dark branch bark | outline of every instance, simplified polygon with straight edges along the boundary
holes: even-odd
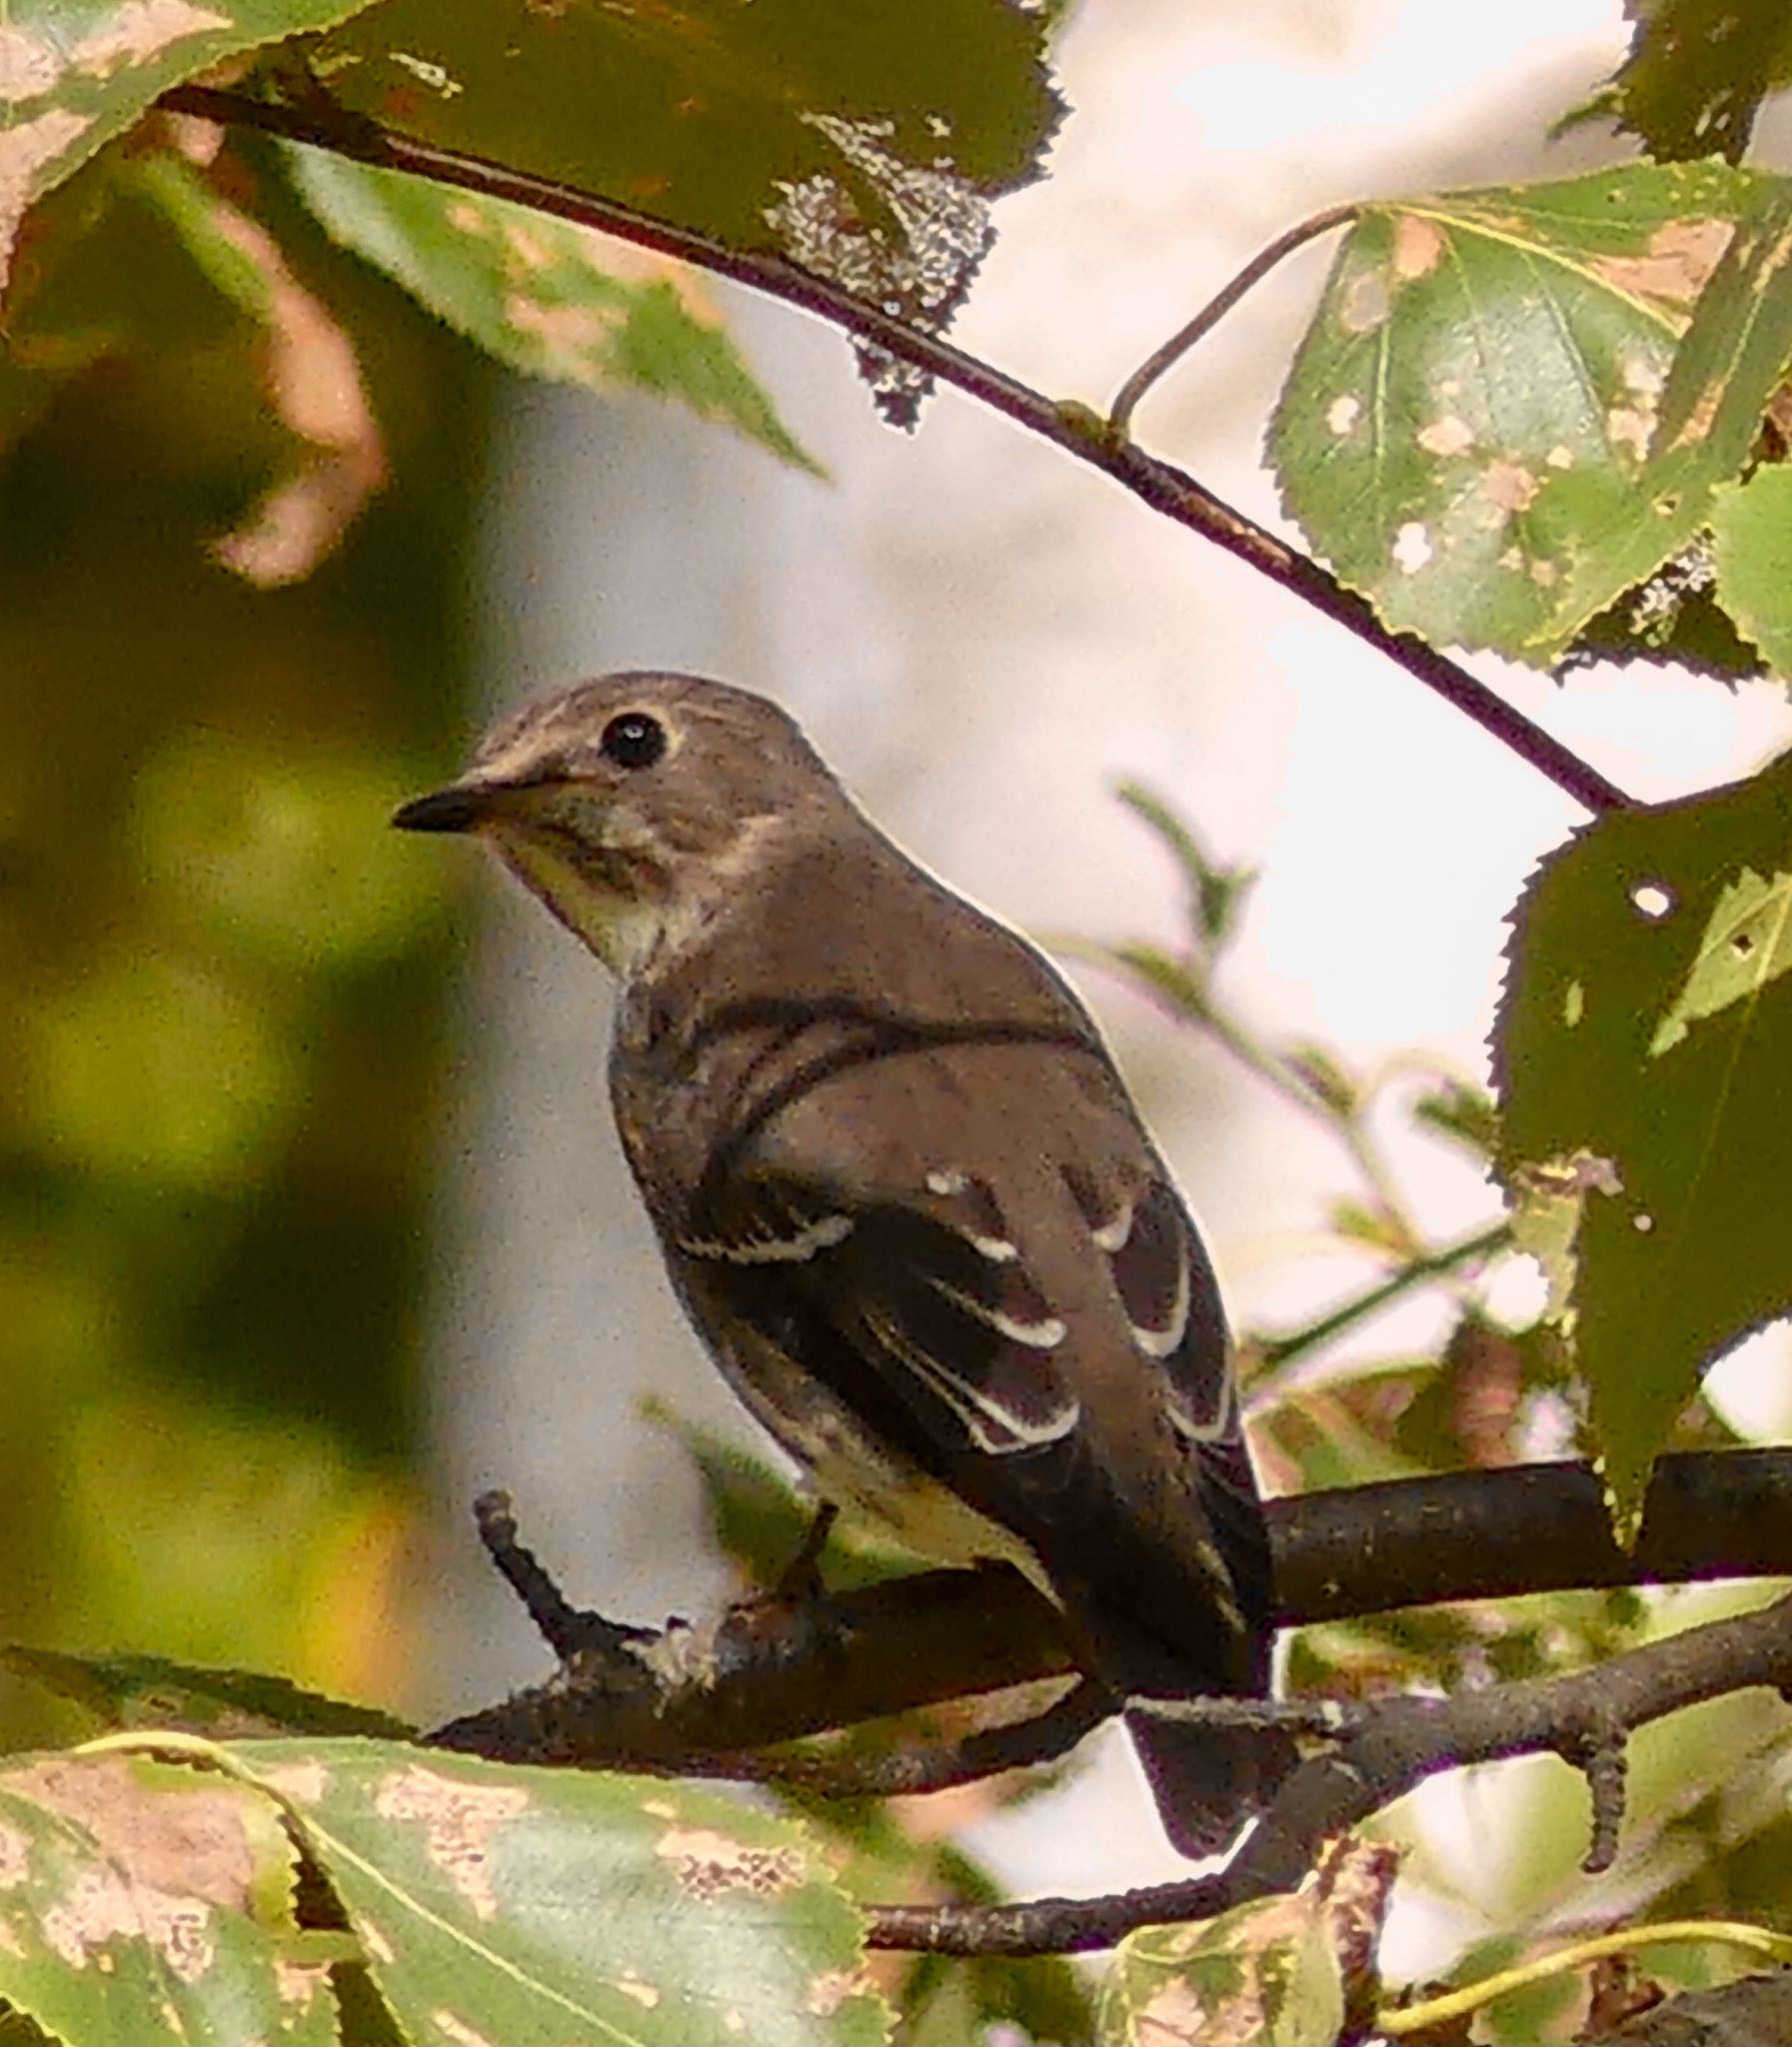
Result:
[[[927,373],[1105,474],[1151,509],[1195,532],[1340,624],[1453,705],[1594,814],[1629,806],[1628,795],[1464,669],[1424,643],[1384,628],[1366,599],[1344,588],[1325,570],[1231,508],[1178,468],[1151,456],[1084,406],[1052,401],[939,338],[925,334],[771,253],[738,250],[594,193],[399,135],[366,118],[319,105],[285,106],[214,88],[184,84],[157,102],[165,110],[258,129],[375,166],[405,172],[537,209],[691,263],[792,304]]]
[[[963,1955],[1064,1953],[1106,1947],[1140,1925],[1207,1918],[1251,1899],[1297,1887],[1324,1845],[1436,1772],[1532,1752],[1575,1750],[1586,1728],[1630,1730],[1701,1700],[1761,1684],[1784,1690],[1792,1681],[1792,1598],[1784,1598],[1756,1613],[1697,1627],[1570,1676],[1509,1682],[1439,1700],[1403,1698],[1380,1703],[1328,1753],[1300,1765],[1229,1867],[1214,1875],[1092,1900],[1046,1899],[1000,1906],[891,1906],[872,1909],[871,1945]]]
[[[437,1742],[501,1759],[699,1769],[699,1758],[767,1746],[902,1711],[1068,1673],[1072,1666],[1052,1609],[1011,1570],[922,1572],[830,1599],[821,1630],[810,1612],[773,1602],[739,1608],[704,1626],[671,1625],[659,1635],[595,1622],[565,1670],[549,1683],[439,1729]],[[1595,1475],[1583,1464],[1544,1464],[1399,1481],[1269,1502],[1280,1620],[1293,1625],[1416,1605],[1572,1589],[1792,1572],[1792,1453],[1766,1450],[1677,1455],[1657,1466],[1634,1556],[1614,1543]]]
[[[903,1738],[887,1753],[834,1755],[766,1749],[708,1755],[694,1773],[681,1765],[677,1774],[712,1775],[719,1778],[788,1785],[825,1796],[866,1797],[914,1796],[978,1782],[1004,1770],[1052,1761],[1064,1755],[1114,1710],[1111,1698],[1087,1680],[1078,1680],[1043,1710],[1020,1718],[976,1727],[960,1737],[936,1740]]]

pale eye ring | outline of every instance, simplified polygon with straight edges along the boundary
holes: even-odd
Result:
[[[623,768],[633,770],[651,768],[665,756],[668,743],[666,729],[657,718],[644,711],[627,711],[611,719],[604,730],[599,749],[606,759]]]

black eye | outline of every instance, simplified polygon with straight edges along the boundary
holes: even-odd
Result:
[[[667,747],[667,733],[658,719],[644,712],[633,711],[620,714],[608,723],[602,735],[601,752],[609,760],[624,768],[634,770],[652,767],[663,758]]]

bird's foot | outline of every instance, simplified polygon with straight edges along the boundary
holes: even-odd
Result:
[[[840,1640],[840,1626],[819,1566],[839,1511],[831,1501],[819,1504],[798,1548],[772,1585],[752,1592],[730,1607],[729,1625],[743,1629],[767,1645],[776,1642],[778,1652],[801,1658],[831,1649]]]

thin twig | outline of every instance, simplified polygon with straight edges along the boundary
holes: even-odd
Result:
[[[1361,207],[1355,201],[1327,207],[1278,236],[1256,254],[1184,326],[1158,347],[1123,384],[1110,409],[1107,422],[1116,434],[1128,435],[1133,412],[1151,387],[1240,302],[1247,292],[1292,252],[1322,234],[1354,220]]]
[[[1460,1267],[1508,1248],[1511,1240],[1511,1226],[1503,1220],[1410,1260],[1387,1278],[1344,1301],[1315,1320],[1285,1334],[1259,1338],[1256,1345],[1267,1366],[1280,1366],[1313,1350],[1386,1307],[1419,1284],[1454,1273]],[[1253,1380],[1252,1395],[1261,1397],[1264,1384]]]
[[[290,107],[215,88],[183,84],[160,97],[162,109],[254,128],[377,167],[405,172],[554,215],[731,278],[827,321],[975,399],[1106,475],[1153,510],[1201,536],[1353,633],[1454,706],[1589,811],[1598,814],[1631,806],[1628,794],[1461,667],[1421,641],[1386,629],[1365,597],[1344,588],[1323,568],[1225,504],[1183,471],[1144,452],[1083,404],[1053,401],[991,367],[773,254],[734,249],[698,231],[663,221],[608,198],[484,159],[393,134],[367,118],[317,106]]]
[[[520,1538],[509,1493],[496,1489],[481,1494],[473,1504],[477,1531],[491,1561],[515,1593],[546,1642],[564,1661],[578,1655],[608,1660],[613,1674],[637,1675],[627,1653],[629,1643],[643,1637],[650,1631],[621,1626],[571,1604],[549,1572]]]
[[[1623,1739],[1614,1737],[1594,1749],[1582,1751],[1578,1762],[1588,1786],[1592,1808],[1590,1842],[1581,1865],[1583,1873],[1594,1876],[1612,1868],[1617,1858],[1628,1790],[1628,1751]]]

